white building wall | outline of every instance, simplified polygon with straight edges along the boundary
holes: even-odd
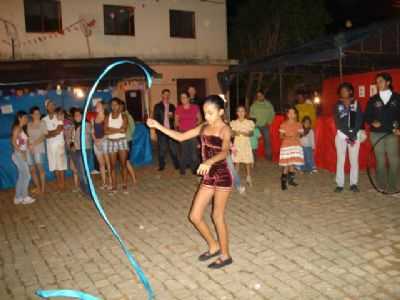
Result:
[[[62,23],[65,28],[83,18],[88,22],[94,19],[96,23],[92,29],[92,34],[89,39],[92,57],[135,56],[143,59],[172,60],[197,59],[208,60],[227,60],[227,29],[225,0],[216,0],[222,4],[193,0],[61,0]],[[45,33],[26,33],[25,28],[25,22],[23,0],[0,0],[0,59],[6,60],[11,58],[11,46],[6,43],[13,35],[16,40],[15,54],[17,59],[30,59],[85,58],[89,56],[86,40],[79,26],[72,27],[72,32],[65,31],[65,35]],[[116,36],[104,34],[103,9],[103,4],[128,6],[135,7],[135,36]],[[169,30],[169,9],[195,11],[196,27],[196,39],[171,38]],[[5,23],[9,24],[7,33]],[[38,41],[39,37],[43,41]]]

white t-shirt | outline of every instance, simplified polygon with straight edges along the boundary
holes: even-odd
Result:
[[[389,101],[392,95],[392,91],[388,89],[389,90],[381,91],[380,90],[379,95],[382,100],[384,103],[385,106]]]
[[[60,119],[59,121],[55,115],[54,115],[52,119],[50,119],[49,114],[42,119],[46,126],[47,131],[51,131],[56,129],[59,125],[63,125],[63,123]],[[53,137],[49,138],[46,139],[47,145],[62,144],[64,144],[64,137],[63,132],[62,132],[57,135]]]

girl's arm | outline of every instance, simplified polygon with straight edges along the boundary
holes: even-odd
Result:
[[[282,139],[286,137],[285,132],[283,129],[279,129],[280,138]]]
[[[98,140],[96,139],[94,130],[92,130],[92,133],[91,131],[93,141],[94,141]],[[93,129],[94,127],[94,122],[95,122],[93,118],[90,123],[92,127]]]
[[[12,137],[11,141],[14,149],[14,151],[19,151],[17,142],[17,138],[20,131],[18,127],[14,127],[12,133]]]
[[[195,128],[188,131],[182,133],[174,130],[169,129],[163,126],[153,119],[149,118],[146,123],[147,123],[148,127],[157,129],[158,130],[172,138],[180,142],[191,139],[199,135],[203,126],[203,124],[202,124]]]
[[[179,129],[180,119],[179,120],[179,115],[177,114],[175,114],[175,128],[178,129]]]

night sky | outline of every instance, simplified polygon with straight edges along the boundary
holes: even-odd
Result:
[[[393,15],[395,10],[391,7],[394,0],[326,0],[326,7],[332,19],[332,23],[327,25],[327,33],[334,33],[345,29],[345,24],[346,20],[351,20],[354,27],[357,27],[370,24],[372,22],[382,20]],[[237,9],[240,4],[245,4],[247,0],[232,0],[228,2],[228,14],[231,18],[235,16]]]

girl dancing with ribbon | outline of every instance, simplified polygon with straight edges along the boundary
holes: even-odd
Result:
[[[198,136],[201,138],[202,162],[196,172],[203,177],[200,187],[196,195],[190,214],[190,220],[206,241],[209,249],[198,257],[200,261],[205,261],[213,257],[220,256],[216,261],[208,265],[209,268],[218,269],[233,263],[233,261],[229,253],[228,240],[228,233],[227,226],[225,222],[225,208],[228,201],[232,186],[233,179],[228,167],[226,159],[229,154],[231,135],[231,130],[225,123],[223,119],[224,113],[224,102],[222,98],[216,95],[211,95],[205,99],[204,107],[205,118],[206,122],[199,126],[183,133],[166,128],[153,119],[148,119],[147,124],[150,128],[154,128],[180,142],[192,139]],[[218,237],[218,243],[214,238],[208,226],[203,218],[204,211],[213,198],[214,203],[212,216],[216,229]]]

